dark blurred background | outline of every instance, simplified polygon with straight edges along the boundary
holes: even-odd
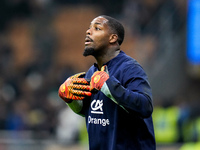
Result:
[[[68,150],[72,149],[77,150],[83,150],[88,149],[87,145],[87,136],[83,118],[73,113],[61,99],[59,99],[57,92],[60,85],[70,76],[76,73],[88,70],[95,60],[91,57],[86,58],[82,56],[84,45],[85,33],[92,19],[99,15],[104,14],[112,16],[121,21],[124,26],[126,31],[125,40],[122,46],[122,50],[137,60],[144,68],[149,76],[149,80],[153,90],[154,104],[154,111],[153,116],[158,150],[199,150],[200,132],[200,66],[200,47],[197,41],[200,40],[199,32],[200,16],[200,2],[196,0],[103,0],[100,1],[90,0],[1,0],[0,5],[0,150]]]

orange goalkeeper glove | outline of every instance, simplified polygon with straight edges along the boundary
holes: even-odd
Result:
[[[103,85],[109,77],[108,70],[106,65],[104,65],[101,69],[101,71],[98,71],[94,72],[94,73],[91,78],[90,85],[92,94],[93,93],[94,93],[98,91],[102,88]]]
[[[65,102],[69,103],[73,100],[82,100],[87,96],[91,96],[90,87],[89,82],[85,79],[81,77],[84,77],[85,75],[85,73],[78,73],[73,76],[69,77],[60,87],[58,92],[61,99],[62,98]]]

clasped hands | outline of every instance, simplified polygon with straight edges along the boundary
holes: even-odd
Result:
[[[68,103],[72,102],[72,100],[82,100],[86,97],[89,97],[93,94],[91,93],[95,93],[101,89],[103,85],[109,77],[107,66],[106,65],[101,68],[101,71],[95,71],[90,80],[90,81],[84,78],[85,74],[85,72],[79,73],[72,76],[67,79],[60,87],[58,93],[59,97],[63,99],[64,101]]]

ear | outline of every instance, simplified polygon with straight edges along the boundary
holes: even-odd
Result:
[[[118,35],[116,34],[112,34],[111,33],[110,38],[109,40],[112,45],[114,43],[117,42],[118,38]]]

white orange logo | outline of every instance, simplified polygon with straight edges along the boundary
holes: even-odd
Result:
[[[91,113],[99,114],[103,114],[103,107],[102,109],[103,104],[103,100],[93,100],[91,103],[91,109],[92,109]]]

